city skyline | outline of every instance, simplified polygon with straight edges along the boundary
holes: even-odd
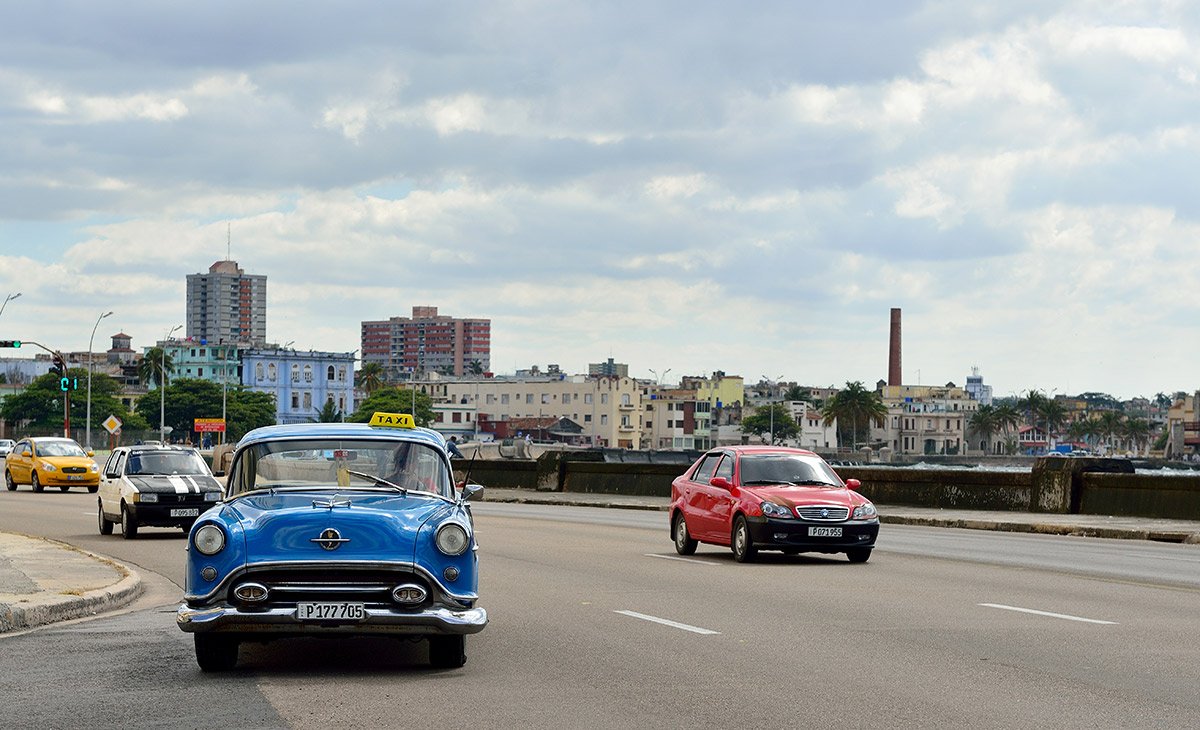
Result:
[[[268,280],[266,340],[337,353],[359,349],[359,325],[429,305],[458,317],[491,319],[491,369],[498,374],[555,362],[571,373],[612,356],[638,376],[726,373],[824,386],[888,378],[888,310],[904,311],[903,382],[962,385],[975,366],[998,398],[1036,388],[1047,393],[1104,392],[1123,400],[1196,389],[1197,340],[1189,293],[1200,287],[1193,163],[1200,149],[1200,19],[1174,3],[1013,3],[763,4],[559,5],[472,3],[417,8],[357,3],[278,14],[226,2],[167,8],[149,2],[107,7],[52,2],[0,9],[0,187],[0,299],[21,292],[0,314],[0,335],[84,351],[98,314],[113,311],[96,341],[122,330],[147,345],[186,321],[186,278],[228,258]]]

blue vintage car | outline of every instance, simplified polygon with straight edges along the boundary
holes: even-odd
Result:
[[[229,471],[225,500],[198,517],[189,535],[185,598],[176,615],[179,628],[194,635],[197,662],[204,671],[224,671],[236,666],[240,642],[295,636],[386,635],[428,640],[430,662],[436,667],[461,667],[465,662],[465,635],[481,631],[487,623],[487,611],[477,606],[477,549],[468,501],[482,490],[473,484],[456,491],[444,440],[434,431],[416,427],[408,414],[375,414],[369,424],[303,424],[272,426],[251,431],[239,443]]]

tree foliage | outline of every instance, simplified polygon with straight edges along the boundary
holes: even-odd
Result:
[[[859,443],[867,443],[871,425],[882,427],[886,424],[887,408],[878,392],[867,390],[861,381],[846,382],[846,387],[829,399],[822,410],[825,425],[837,424],[839,444],[843,446],[850,442],[856,449]]]
[[[61,386],[60,376],[51,372],[36,378],[23,390],[6,398],[0,408],[0,414],[8,421],[41,430],[63,427],[65,393]],[[130,412],[118,397],[120,386],[116,380],[104,373],[93,373],[91,384],[91,410],[93,427],[111,414],[116,416],[130,429],[146,428],[147,424],[139,415]],[[87,391],[88,371],[84,368],[68,368],[66,375],[70,383],[70,419],[72,427],[82,427],[86,422],[88,400]]]
[[[163,372],[169,378],[175,371],[172,355],[164,354],[163,347],[153,347],[148,349],[142,359],[138,361],[137,370],[138,377],[141,382],[148,385],[152,384],[158,387],[163,381]]]
[[[786,407],[780,403],[772,403],[757,407],[752,415],[743,417],[741,425],[743,433],[750,433],[756,435],[765,443],[778,444],[795,437],[799,434],[800,428]]]
[[[170,382],[165,391],[165,406],[162,391],[156,389],[138,398],[136,408],[152,429],[159,427],[159,408],[164,406],[164,423],[171,427],[173,437],[192,439],[195,418],[220,418],[222,414],[222,385],[207,380],[192,378],[180,378]],[[226,424],[226,440],[237,440],[251,429],[276,423],[275,397],[268,393],[248,390],[241,386],[228,387],[225,396]]]
[[[428,426],[433,423],[434,413],[430,396],[422,391],[415,391],[416,413],[413,412],[414,391],[396,386],[384,386],[374,392],[361,402],[355,412],[346,418],[348,422],[367,423],[374,412],[401,413],[411,413],[418,426]]]

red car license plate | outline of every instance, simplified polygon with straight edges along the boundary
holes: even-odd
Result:
[[[842,527],[808,527],[808,535],[811,537],[833,537],[838,538],[842,537]]]

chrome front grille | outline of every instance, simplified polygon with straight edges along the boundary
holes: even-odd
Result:
[[[813,521],[821,521],[838,522],[847,520],[849,515],[849,509],[845,507],[829,506],[805,506],[796,508],[797,515],[803,519]]]
[[[270,570],[248,573],[232,584],[231,597],[239,586],[249,583],[259,584],[267,589],[266,602],[248,604],[238,601],[248,608],[292,607],[301,602],[321,602],[338,601],[364,603],[369,607],[386,608],[400,608],[393,599],[392,592],[399,584],[419,584],[426,593],[427,599],[416,605],[405,605],[405,609],[419,608],[430,603],[431,587],[420,577],[410,572],[306,571],[290,571]]]
[[[73,466],[63,466],[62,469],[63,473],[70,474],[82,474],[88,471],[87,467]]]

